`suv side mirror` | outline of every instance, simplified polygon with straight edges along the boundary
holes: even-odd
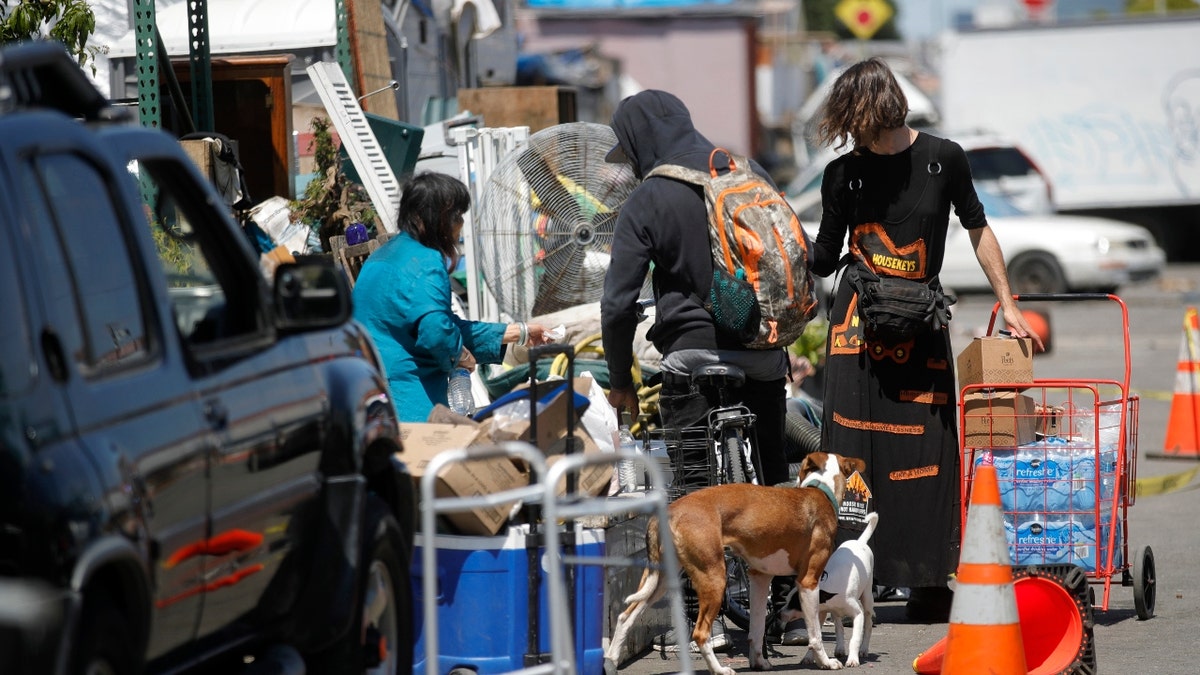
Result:
[[[295,262],[281,263],[275,271],[273,296],[276,308],[276,324],[280,330],[298,330],[337,327],[348,321],[351,316],[350,288],[342,271],[337,268],[331,260],[322,256],[297,257]]]

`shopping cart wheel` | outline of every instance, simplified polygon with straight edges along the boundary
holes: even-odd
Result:
[[[1140,620],[1147,620],[1154,616],[1156,596],[1156,576],[1154,558],[1152,550],[1149,546],[1144,546],[1133,560],[1132,569],[1134,588],[1134,599],[1137,615]]]

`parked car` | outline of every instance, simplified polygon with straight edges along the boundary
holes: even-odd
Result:
[[[1048,177],[1034,161],[1022,146],[1010,140],[991,133],[980,132],[961,134],[950,133],[945,136],[958,142],[965,151],[975,184],[1006,197],[1026,214],[1047,214],[1055,212],[1052,185]]]
[[[1113,292],[1125,284],[1154,278],[1161,274],[1166,264],[1166,255],[1146,228],[1130,223],[1101,218],[1055,214],[1028,215],[1005,197],[976,181],[976,189],[991,226],[1004,253],[1011,287],[1015,293]],[[952,213],[940,278],[944,286],[959,291],[989,290],[990,286],[977,261],[968,235]]]
[[[1027,214],[1009,198],[994,191],[994,181],[975,179],[976,190],[1005,256],[1011,287],[1017,293],[1051,293],[1081,291],[1112,291],[1127,283],[1157,277],[1165,267],[1166,256],[1148,230],[1138,225],[1107,219],[1051,213]],[[940,280],[945,286],[961,293],[991,288],[976,259],[967,234],[952,211]],[[820,187],[825,165],[803,172],[793,184],[800,191],[788,194],[788,198],[806,230],[814,239],[819,228],[821,213]]]
[[[6,674],[227,672],[408,673],[412,665],[412,614],[409,572],[415,512],[412,477],[397,454],[402,450],[396,414],[371,340],[351,318],[346,276],[319,256],[280,265],[269,282],[244,233],[176,140],[161,131],[140,128],[103,98],[60,44],[31,43],[0,50],[0,306],[6,311],[0,334],[0,574],[4,605],[25,604],[19,611],[0,612],[0,671]]]

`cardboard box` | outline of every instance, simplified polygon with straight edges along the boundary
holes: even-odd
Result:
[[[490,444],[490,440],[479,424],[400,423],[400,431],[404,446],[402,456],[419,488],[420,480],[433,457],[446,450]],[[443,469],[436,482],[435,493],[436,497],[475,496],[494,493],[528,484],[528,476],[504,456],[493,459],[455,463]],[[494,535],[506,525],[512,504],[488,508],[482,507],[465,512],[446,513],[446,518],[464,535]]]
[[[547,456],[547,469],[566,451],[569,402],[565,390],[553,398],[537,417],[537,440],[534,444]],[[612,464],[598,464],[586,467],[578,473],[578,491],[593,496],[605,495],[611,480],[613,468]],[[499,427],[493,419],[490,424],[485,422],[486,433],[492,441],[515,440],[529,441],[529,421],[523,420]],[[587,454],[602,452],[577,418],[584,408],[577,404],[576,411],[574,452]],[[576,378],[573,384],[575,392],[586,395],[590,387],[590,380],[586,378]],[[565,494],[565,481],[558,485],[558,494]]]
[[[1004,385],[1033,383],[1033,354],[1032,341],[1028,338],[1003,337],[999,336],[976,337],[957,357],[957,374],[960,389],[970,385],[987,384]]]
[[[975,392],[964,395],[963,403],[964,413],[964,448],[1010,448],[1036,441],[1035,431],[1038,420],[1034,401],[1031,397],[1009,390],[990,392]]]

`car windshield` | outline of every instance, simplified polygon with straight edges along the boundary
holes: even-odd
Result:
[[[977,194],[987,216],[1006,217],[1022,216],[1026,214],[1010,200],[992,190],[981,185],[977,182],[975,186]]]
[[[998,180],[1008,176],[1024,176],[1038,173],[1027,158],[1016,148],[1008,147],[997,147],[993,148],[977,148],[970,151],[968,157],[972,174],[976,179],[985,180]]]

